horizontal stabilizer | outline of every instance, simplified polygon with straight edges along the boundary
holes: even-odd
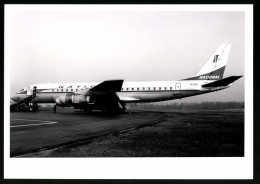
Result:
[[[123,80],[107,80],[109,81],[105,81],[90,89],[92,91],[101,91],[112,92],[116,92],[121,91],[122,86],[123,82]]]
[[[202,87],[206,88],[209,87],[222,87],[227,86],[237,80],[243,76],[231,76],[226,78],[225,78],[214,82],[203,85]]]

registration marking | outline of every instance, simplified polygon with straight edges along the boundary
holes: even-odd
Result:
[[[36,124],[32,124],[20,125],[10,126],[11,128],[18,127],[33,126],[37,126],[49,124],[56,124],[60,122],[46,121],[40,120],[36,120],[22,119],[13,119],[13,121],[27,121],[40,122],[44,122],[42,123]]]

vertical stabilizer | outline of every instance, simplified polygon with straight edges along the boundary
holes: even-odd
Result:
[[[217,50],[216,51],[205,64],[199,71],[196,75],[190,78],[184,80],[219,80],[223,78],[224,72],[227,62],[229,54],[231,48],[231,44],[221,44]]]

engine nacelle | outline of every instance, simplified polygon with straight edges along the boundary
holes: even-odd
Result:
[[[55,103],[56,101],[56,105],[61,106],[69,106],[73,104],[79,104],[83,103],[88,102],[86,96],[84,95],[77,95],[65,94],[67,95],[59,96],[60,97],[56,98]]]
[[[84,95],[72,95],[72,103],[77,103],[77,104],[81,103],[85,103],[86,101],[86,96]]]
[[[69,106],[72,102],[72,96],[68,94],[65,94],[67,95],[59,96],[59,97],[55,99],[56,105],[61,106]]]

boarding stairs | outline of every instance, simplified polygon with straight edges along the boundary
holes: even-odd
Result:
[[[10,105],[10,111],[33,111],[37,109],[38,107],[36,103],[32,103],[33,100],[36,96],[36,89],[37,89],[35,85],[33,88],[32,95],[29,95],[27,98],[23,99],[20,101]]]

